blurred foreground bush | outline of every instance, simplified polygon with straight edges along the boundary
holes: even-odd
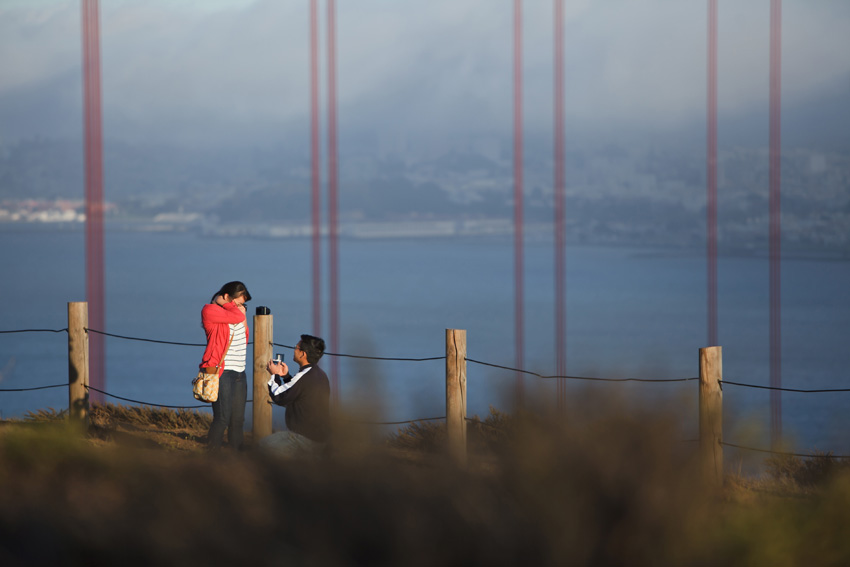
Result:
[[[850,547],[842,538],[850,513],[850,479],[839,474],[828,487],[805,498],[735,498],[701,487],[690,445],[682,442],[672,419],[622,409],[588,406],[587,413],[564,420],[529,416],[513,417],[495,412],[480,424],[470,424],[471,461],[464,471],[442,458],[440,426],[415,426],[393,437],[384,451],[339,451],[324,459],[279,460],[253,452],[217,454],[97,445],[59,422],[35,427],[5,427],[0,437],[0,565],[428,565],[630,565],[850,565]],[[424,452],[426,459],[405,458],[412,451]]]

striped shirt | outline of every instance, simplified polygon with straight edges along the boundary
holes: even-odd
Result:
[[[225,370],[231,370],[239,372],[244,372],[246,368],[247,345],[245,321],[238,323],[229,325],[230,329],[231,341],[230,346],[225,356]]]

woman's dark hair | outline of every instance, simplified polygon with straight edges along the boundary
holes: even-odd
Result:
[[[214,301],[217,296],[226,294],[233,299],[244,296],[246,302],[251,300],[251,296],[243,282],[237,281],[232,281],[223,285],[220,290],[213,295],[211,301]]]
[[[300,349],[305,353],[308,363],[315,364],[323,356],[325,348],[325,341],[321,338],[305,334],[301,334]]]

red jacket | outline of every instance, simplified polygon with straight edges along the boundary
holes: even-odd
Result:
[[[215,367],[219,365],[224,354],[230,338],[230,324],[236,324],[245,321],[246,344],[248,340],[248,327],[246,317],[235,303],[231,302],[222,306],[212,303],[205,305],[202,309],[202,322],[207,338],[207,345],[199,368]],[[217,370],[220,377],[224,369],[223,366]]]

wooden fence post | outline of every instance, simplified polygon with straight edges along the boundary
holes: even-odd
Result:
[[[255,442],[271,434],[272,430],[272,408],[270,404],[267,384],[270,377],[266,369],[266,365],[273,357],[273,316],[270,314],[254,315],[253,368],[253,438]]]
[[[465,466],[467,459],[466,412],[467,405],[466,386],[466,357],[467,347],[465,330],[446,329],[446,412],[448,448],[450,456],[458,465]]]
[[[88,302],[68,302],[68,337],[69,391],[69,420],[87,425],[88,421],[89,397],[89,344],[87,332],[88,322]]]
[[[711,483],[718,486],[722,485],[723,479],[722,424],[722,347],[718,346],[703,348],[699,350],[700,383],[699,396],[699,419],[700,457],[705,478]]]

